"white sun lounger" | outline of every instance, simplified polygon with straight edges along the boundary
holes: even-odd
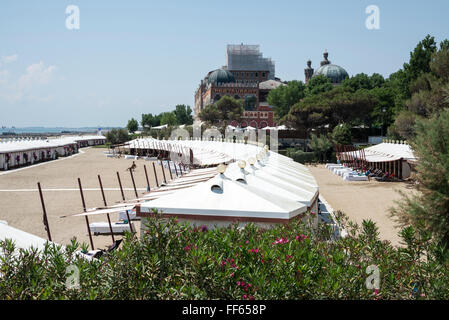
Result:
[[[124,220],[128,220],[128,216],[126,212],[127,211],[121,211],[120,213],[119,211],[118,219],[124,221]],[[136,215],[136,211],[134,210],[130,210],[128,211],[129,217],[129,219],[134,220],[138,219]]]
[[[94,235],[103,234],[110,234],[110,230],[109,223],[107,222],[95,222],[89,224],[91,231]],[[126,231],[131,232],[129,223],[124,224],[126,223],[111,222],[112,229],[114,234],[122,234]],[[133,230],[133,231],[137,231],[133,223],[131,222]]]
[[[343,180],[348,181],[368,181],[368,177],[365,175],[361,175],[349,173],[343,175]]]

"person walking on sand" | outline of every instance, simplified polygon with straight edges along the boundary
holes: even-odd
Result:
[[[132,165],[126,170],[135,171],[136,167],[137,167],[135,163],[135,161],[133,161]]]

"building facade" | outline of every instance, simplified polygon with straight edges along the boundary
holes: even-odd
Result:
[[[250,126],[257,128],[262,128],[268,126],[274,126],[274,119],[272,107],[268,105],[266,98],[270,90],[285,84],[275,77],[275,66],[273,61],[268,58],[264,58],[257,45],[228,45],[226,53],[226,65],[221,68],[209,72],[201,82],[195,93],[194,115],[195,120],[199,120],[198,114],[208,105],[216,103],[222,97],[225,95],[244,100],[245,110],[243,115],[240,121],[232,121],[231,125],[243,127]]]

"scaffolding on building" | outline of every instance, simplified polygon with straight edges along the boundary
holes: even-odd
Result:
[[[226,57],[227,67],[228,70],[255,71],[269,71],[268,79],[275,79],[275,63],[269,58],[264,58],[260,50],[260,45],[245,45],[241,44],[239,45],[227,45]]]

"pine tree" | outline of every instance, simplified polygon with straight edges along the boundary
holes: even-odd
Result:
[[[435,240],[444,246],[449,251],[449,109],[444,109],[439,115],[435,114],[432,118],[417,121],[416,130],[416,135],[410,143],[415,155],[418,159],[417,172],[418,192],[411,196],[403,194],[403,199],[398,203],[398,207],[392,209],[392,216],[396,218],[402,225],[413,225],[418,227],[425,231],[430,232]]]

